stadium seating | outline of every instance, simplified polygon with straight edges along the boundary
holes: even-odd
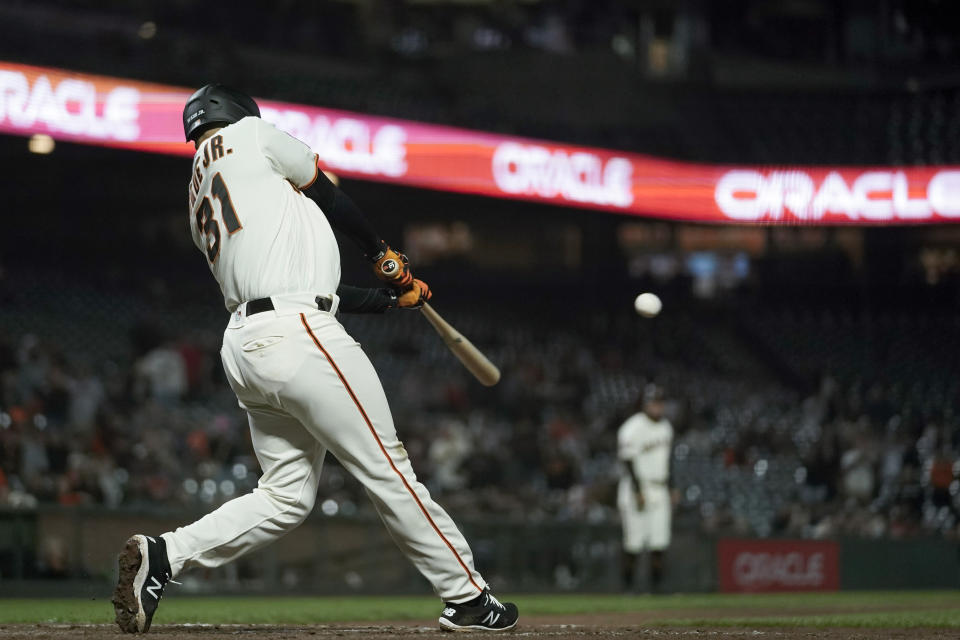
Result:
[[[958,316],[785,310],[753,313],[731,322],[719,322],[695,306],[672,308],[670,321],[641,324],[599,309],[571,316],[563,324],[517,309],[501,312],[454,306],[444,315],[503,368],[503,382],[489,390],[474,382],[416,313],[391,312],[390,316],[341,316],[341,321],[364,346],[379,371],[403,371],[382,379],[400,431],[420,476],[455,510],[614,522],[615,432],[648,380],[665,385],[676,430],[672,480],[678,494],[678,522],[712,531],[811,536],[891,534],[894,516],[898,530],[956,532],[957,479],[935,500],[929,473],[934,460],[956,461],[959,372],[955,359]],[[4,479],[0,502],[19,505],[50,502],[107,504],[114,507],[163,504],[200,508],[226,500],[256,484],[257,468],[249,449],[243,417],[219,372],[218,339],[225,313],[200,303],[170,308],[144,297],[85,286],[63,275],[11,274],[7,280],[18,293],[1,314],[0,461]],[[370,509],[357,484],[331,461],[320,490],[339,513],[354,513]],[[152,386],[150,365],[160,353],[182,360],[186,383],[181,391]],[[438,439],[472,451],[450,475],[429,451]],[[869,470],[866,494],[856,484],[854,470],[866,464]],[[66,317],[56,311],[66,305],[75,311]],[[901,522],[905,508],[912,526]]]

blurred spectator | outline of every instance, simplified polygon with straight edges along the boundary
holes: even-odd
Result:
[[[954,461],[949,446],[943,445],[931,461],[929,473],[929,484],[931,488],[931,502],[934,507],[939,508],[944,507],[953,510],[952,497],[950,492],[952,487],[956,492],[954,472]]]
[[[428,455],[434,484],[442,492],[448,492],[463,488],[467,480],[463,471],[463,464],[473,448],[466,430],[460,423],[451,419],[443,423],[435,439],[430,443]]]
[[[857,504],[863,505],[870,501],[874,495],[875,467],[869,434],[861,433],[856,436],[854,446],[844,452],[841,458],[841,468],[843,475],[843,482],[844,494],[851,500]]]
[[[188,370],[181,351],[171,344],[166,344],[148,351],[135,365],[135,374],[134,393],[141,398],[145,396],[167,405],[178,403],[188,390]]]
[[[898,344],[912,354],[909,366],[882,365],[873,373],[863,368],[863,353],[847,347],[861,339],[862,325],[814,317],[778,323],[753,313],[744,338],[708,321],[695,310],[674,309],[672,322],[649,334],[620,326],[616,317],[596,308],[558,324],[550,315],[502,318],[493,311],[452,305],[447,315],[498,362],[506,374],[500,385],[486,390],[473,383],[435,337],[401,318],[342,317],[359,340],[373,344],[374,359],[405,374],[384,380],[409,456],[424,458],[424,481],[449,494],[455,509],[503,516],[614,521],[615,429],[643,386],[653,379],[678,391],[666,411],[677,430],[672,469],[680,495],[676,523],[718,533],[819,537],[849,535],[901,537],[933,533],[956,536],[958,506],[956,393],[960,380],[941,343],[952,335],[945,329],[911,331],[909,319],[886,323],[868,317],[877,343]],[[65,350],[37,331],[0,333],[0,504],[21,507],[37,504],[210,506],[256,486],[257,464],[250,452],[248,429],[218,371],[218,317],[181,323],[192,328],[166,339],[140,327],[129,339],[104,331],[122,344],[115,358],[100,359]],[[324,473],[320,490],[347,510],[367,509],[361,488],[331,461]],[[820,381],[816,389],[796,389],[772,375],[765,362],[782,350],[789,366],[803,368],[798,378]],[[95,327],[83,329],[91,341],[100,340]],[[763,357],[756,357],[755,345],[763,343]]]

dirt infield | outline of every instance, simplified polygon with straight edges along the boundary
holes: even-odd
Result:
[[[800,624],[812,625],[817,623],[803,621],[805,617],[836,614],[879,615],[900,612],[928,612],[933,616],[946,605],[953,610],[953,599],[932,598],[923,602],[863,601],[821,601],[816,604],[795,599],[777,607],[728,604],[650,607],[657,600],[639,600],[635,610],[610,613],[531,615],[521,616],[520,626],[505,636],[562,640],[585,638],[654,638],[658,639],[691,638],[774,640],[810,639],[814,638],[864,640],[887,638],[933,639],[960,638],[960,629],[938,628],[788,626],[748,625],[752,618],[800,620]],[[454,640],[462,635],[441,631],[432,619],[412,621],[343,622],[319,624],[165,624],[159,616],[147,636],[171,640],[253,640],[322,640],[328,638],[383,640],[394,638],[424,640]],[[90,640],[104,638],[132,638],[113,624],[0,624],[0,640]],[[710,622],[677,624],[685,620]],[[723,620],[730,620],[734,626],[721,625]]]
[[[521,625],[505,637],[546,638],[561,640],[588,638],[623,638],[688,639],[707,638],[719,640],[749,639],[754,640],[787,640],[821,638],[829,639],[874,640],[882,638],[942,639],[959,637],[956,629],[896,629],[832,628],[655,626],[651,624],[660,616],[640,613],[563,617],[531,617],[521,620]],[[248,639],[285,640],[319,640],[325,638],[362,638],[366,640],[387,640],[393,638],[408,638],[420,640],[450,640],[463,636],[440,631],[437,627],[411,623],[373,624],[358,623],[321,625],[155,625],[147,636],[171,640],[229,640]],[[0,640],[46,640],[118,638],[127,637],[114,625],[46,624],[22,625],[0,625]],[[679,612],[674,611],[670,617],[677,618]],[[702,616],[704,612],[698,609],[696,616]],[[487,633],[472,637],[490,637]]]

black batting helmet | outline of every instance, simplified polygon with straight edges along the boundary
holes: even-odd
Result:
[[[244,93],[220,84],[208,84],[195,92],[186,102],[183,113],[183,122],[186,141],[194,141],[211,125],[218,124],[222,126],[234,123],[248,116],[260,116],[259,108],[254,100]]]

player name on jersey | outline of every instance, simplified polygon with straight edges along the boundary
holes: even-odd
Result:
[[[203,179],[203,175],[201,171],[201,166],[206,169],[214,162],[233,152],[232,148],[224,150],[223,137],[220,135],[215,135],[210,139],[210,143],[202,146],[201,151],[194,160],[193,168],[193,172],[188,191],[189,195],[189,206],[192,211]]]

